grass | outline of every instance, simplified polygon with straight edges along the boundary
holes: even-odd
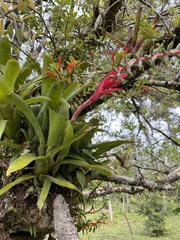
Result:
[[[123,213],[114,213],[113,218],[114,216],[114,221],[113,223],[107,222],[107,224],[105,225],[101,225],[95,232],[95,233],[90,232],[90,233],[82,235],[82,233],[78,235],[80,235],[81,240],[118,240],[122,239],[125,240],[129,240],[133,239],[131,234],[125,217]],[[161,237],[154,238],[152,237],[148,237],[144,231],[143,232],[144,227],[143,222],[144,224],[144,217],[141,216],[135,213],[128,213],[127,216],[133,233],[134,239],[135,240],[179,240],[180,238],[180,215],[176,215],[170,216],[166,218],[166,227],[167,231],[165,235]]]

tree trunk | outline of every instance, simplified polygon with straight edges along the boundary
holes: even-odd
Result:
[[[70,214],[69,207],[64,198],[62,195],[57,195],[54,201],[53,208],[53,212],[54,224],[56,236],[59,240],[80,240],[80,239],[75,228],[74,223]]]
[[[41,211],[37,207],[37,197],[33,193],[26,197],[27,192],[25,186],[22,184],[20,184],[15,187],[3,195],[3,196],[0,200],[0,240],[8,240],[12,239],[21,240],[27,239],[25,240],[43,240],[46,234],[50,234],[56,232],[56,237],[60,240],[80,240],[77,233],[76,228],[70,214],[69,207],[62,195],[57,195],[56,197],[52,194],[49,195]],[[47,239],[53,239],[52,237]]]

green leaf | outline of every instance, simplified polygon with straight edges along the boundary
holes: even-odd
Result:
[[[0,144],[1,146],[5,146],[18,149],[22,148],[23,147],[19,144],[15,144],[10,141],[0,141]]]
[[[51,109],[49,109],[49,129],[47,143],[47,153],[53,148],[58,146],[58,145],[62,143],[62,137],[65,125],[65,120],[64,116],[63,116],[56,112]]]
[[[41,128],[37,119],[32,111],[26,103],[21,97],[14,93],[12,93],[8,95],[8,99],[17,107],[17,109],[23,113],[29,122],[30,122],[34,129],[35,133],[37,136],[39,140],[39,144],[40,143],[38,151],[39,155],[44,155],[44,148],[45,142],[43,133]]]
[[[60,101],[58,113],[63,116],[64,116],[66,120],[69,120],[69,110],[70,106],[68,102],[63,98],[62,97]]]
[[[107,166],[99,163],[93,164],[89,164],[84,160],[85,161],[80,160],[68,159],[69,160],[64,160],[61,164],[61,165],[66,164],[70,164],[75,165],[81,167],[88,168],[86,169],[91,169],[103,174],[104,175],[108,176],[112,176],[113,175],[113,171]]]
[[[29,93],[40,83],[42,79],[39,77],[34,79],[33,79],[30,81],[29,79],[28,83],[22,86],[21,86],[20,90],[19,95],[23,100],[28,94]]]
[[[11,173],[26,167],[28,165],[33,161],[38,160],[46,160],[46,157],[44,156],[39,156],[37,157],[35,153],[29,153],[25,154],[14,160],[10,165],[6,173],[6,174],[8,177]]]
[[[70,100],[78,94],[81,89],[80,84],[76,83],[71,84],[68,88],[67,86],[66,90],[63,92],[62,96],[63,98],[69,101]]]
[[[54,176],[58,170],[59,168],[60,162],[68,155],[71,144],[68,143],[71,142],[73,138],[73,128],[70,122],[71,121],[67,121],[66,126],[64,133],[63,143],[62,143],[63,145],[68,144],[68,146],[64,148],[60,151],[56,161],[52,169],[52,175]]]
[[[6,124],[8,120],[0,119],[0,138],[1,140],[2,135],[4,132],[6,125]]]
[[[139,8],[136,15],[135,27],[134,32],[132,39],[132,46],[133,48],[136,44],[138,36],[139,29],[140,21],[141,16],[142,8]]]
[[[67,147],[73,143],[81,138],[91,130],[92,129],[88,129],[86,130],[79,135],[78,133],[78,137],[75,138],[71,141],[67,143],[61,145],[53,149],[49,152],[48,152],[47,156],[51,158],[52,158],[61,150]]]
[[[82,62],[79,67],[79,70],[80,68],[83,72],[89,65],[88,62]]]
[[[14,29],[12,25],[12,23],[10,23],[7,28],[7,34],[9,35],[10,39],[12,39],[14,35]]]
[[[37,204],[37,205],[39,209],[40,211],[41,209],[42,208],[47,197],[48,196],[51,185],[51,180],[49,178],[45,178],[45,179],[42,190],[41,191]]]
[[[66,144],[72,141],[73,137],[73,128],[69,120],[68,122],[67,120],[66,124],[65,131],[64,131],[63,144]],[[61,160],[68,155],[70,147],[70,145],[68,145],[68,146],[60,151],[61,159]]]
[[[12,93],[14,88],[15,83],[19,73],[20,69],[20,67],[18,61],[17,61],[13,59],[12,59],[8,61],[5,68],[3,76],[3,80],[6,88],[8,92],[8,93]]]
[[[34,178],[34,175],[30,174],[26,174],[28,175],[24,175],[18,178],[14,181],[7,185],[1,189],[0,190],[0,197],[2,195],[10,189],[16,185],[19,184],[24,181],[29,179]]]
[[[115,140],[117,141],[112,141],[99,143],[91,145],[87,148],[90,150],[95,149],[97,149],[95,153],[92,154],[96,157],[97,157],[106,152],[109,151],[114,148],[119,146],[123,144],[128,144],[133,143],[133,141],[123,140]]]
[[[85,175],[81,172],[80,171],[76,171],[76,177],[82,188],[83,189],[84,189],[86,181]]]
[[[64,86],[64,82],[56,81],[52,83],[47,94],[47,95],[52,101],[48,104],[50,108],[51,108],[55,111],[57,111],[58,108],[61,100],[62,93]]]
[[[1,78],[0,80],[0,107],[5,108],[8,106],[9,102],[7,98],[7,90],[3,81],[2,80]]]
[[[50,67],[53,62],[53,60],[49,55],[45,55],[43,56],[43,60],[42,75],[43,77],[48,76],[44,73],[49,70]]]
[[[53,177],[49,175],[46,175],[46,177],[54,183],[60,186],[75,190],[81,194],[82,194],[80,190],[73,184],[68,181],[61,176],[59,175],[58,174],[57,178]]]
[[[6,65],[7,61],[11,59],[11,44],[9,40],[7,39],[1,38],[0,36],[0,64],[5,65]]]
[[[28,105],[40,102],[44,102],[51,101],[51,99],[45,96],[36,96],[38,97],[33,97],[25,100],[26,104],[28,104]]]

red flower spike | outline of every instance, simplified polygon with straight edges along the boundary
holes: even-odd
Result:
[[[168,52],[162,53],[157,53],[153,55],[149,55],[148,57],[141,57],[137,59],[131,59],[129,62],[125,63],[123,67],[116,67],[116,69],[111,71],[100,83],[96,89],[95,93],[86,101],[80,105],[74,113],[72,117],[72,120],[76,119],[77,115],[78,116],[82,110],[97,100],[102,96],[109,93],[114,92],[121,90],[120,88],[112,88],[122,83],[121,80],[122,79],[126,78],[128,76],[128,72],[127,74],[126,69],[131,67],[132,66],[138,64],[141,60],[141,62],[145,62],[152,59],[152,58],[156,58],[160,59],[165,57],[168,56],[175,56],[180,54],[180,49],[173,49]],[[142,87],[141,92],[147,91],[150,88],[148,87],[147,86],[144,90]],[[121,54],[120,58],[122,56]]]
[[[144,87],[140,89],[140,92],[145,92],[152,88],[151,86],[146,86],[148,87]]]
[[[116,92],[122,90],[121,88],[113,88],[116,86],[122,83],[121,82],[118,78],[117,75],[119,72],[120,74],[119,78],[123,78],[122,79],[128,76],[128,73],[126,72],[120,73],[122,69],[121,67],[116,67],[116,70],[118,71],[113,70],[100,82],[96,89],[95,93],[86,101],[79,106],[74,113],[72,117],[72,121],[73,120],[79,115],[82,110],[90,105],[94,102],[96,101],[102,96],[106,94],[113,93],[111,92]]]
[[[66,71],[67,73],[70,72],[70,74],[73,70],[75,63],[74,61],[73,61],[69,63]]]
[[[117,72],[113,70],[113,71],[110,72],[109,75],[104,78],[100,83],[96,89],[95,93],[90,97],[90,100],[93,102],[97,100],[102,96],[109,93],[115,92],[123,89],[119,88],[112,88],[114,87],[122,83],[121,82],[121,81],[117,79]],[[126,72],[120,74],[120,78],[124,78],[128,76],[128,73]],[[122,68],[118,67],[116,69],[117,71],[121,71],[119,70]]]
[[[59,72],[61,67],[62,61],[62,57],[59,57],[58,60],[58,70]]]
[[[57,76],[53,73],[49,71],[46,71],[45,74],[49,76],[55,77]]]
[[[113,54],[111,56],[113,66],[115,63],[115,54]]]

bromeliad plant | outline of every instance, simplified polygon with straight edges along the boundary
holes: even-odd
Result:
[[[180,52],[178,49],[172,50],[168,49],[168,52],[158,53],[154,52],[150,55],[137,58],[133,58],[122,65],[116,67],[100,82],[95,91],[88,100],[81,104],[74,113],[72,118],[70,112],[70,102],[80,92],[85,88],[71,78],[76,68],[83,69],[84,65],[72,58],[66,70],[61,67],[62,59],[58,58],[58,63],[54,63],[50,56],[44,55],[43,62],[42,70],[38,63],[28,60],[20,67],[18,61],[11,59],[10,42],[6,39],[0,38],[0,135],[1,139],[0,144],[5,155],[9,152],[9,165],[6,172],[7,177],[16,172],[19,173],[17,178],[8,184],[5,183],[0,191],[0,195],[2,195],[16,185],[26,180],[34,179],[34,186],[38,193],[37,207],[41,209],[51,189],[52,183],[64,188],[69,189],[71,193],[74,190],[81,194],[81,190],[85,187],[86,181],[86,173],[91,170],[96,171],[104,175],[113,175],[112,171],[108,166],[106,160],[104,163],[101,159],[107,151],[122,144],[130,143],[130,141],[122,140],[92,144],[92,139],[98,130],[99,121],[96,119],[92,119],[88,122],[82,120],[78,122],[78,117],[82,110],[97,100],[104,95],[122,90],[119,86],[122,82],[130,73],[130,68],[135,65],[142,67],[142,62],[147,62],[152,65],[156,59],[161,59],[166,62],[169,56],[178,56]]]
[[[9,161],[6,173],[7,179],[14,179],[8,184],[4,181],[4,185],[0,190],[0,195],[2,195],[16,185],[26,180],[34,179],[34,187],[38,194],[37,207],[41,209],[51,189],[52,183],[61,187],[76,191],[81,194],[81,190],[85,187],[85,175],[89,170],[93,170],[105,175],[113,175],[112,171],[105,162],[99,161],[103,154],[113,148],[125,143],[129,143],[129,141],[123,140],[114,141],[107,143],[92,144],[91,140],[98,129],[99,120],[92,119],[88,122],[83,121],[77,122],[75,118],[71,119],[69,108],[70,108],[69,101],[84,88],[72,80],[71,77],[75,68],[80,68],[84,65],[72,58],[66,70],[61,69],[62,59],[58,58],[58,63],[54,63],[50,56],[45,55],[43,59],[43,65],[42,70],[38,63],[28,60],[20,67],[18,61],[11,59],[10,42],[6,39],[0,38],[0,65],[0,135],[1,139],[0,144],[5,155],[9,155]],[[16,171],[18,174],[11,178]]]

